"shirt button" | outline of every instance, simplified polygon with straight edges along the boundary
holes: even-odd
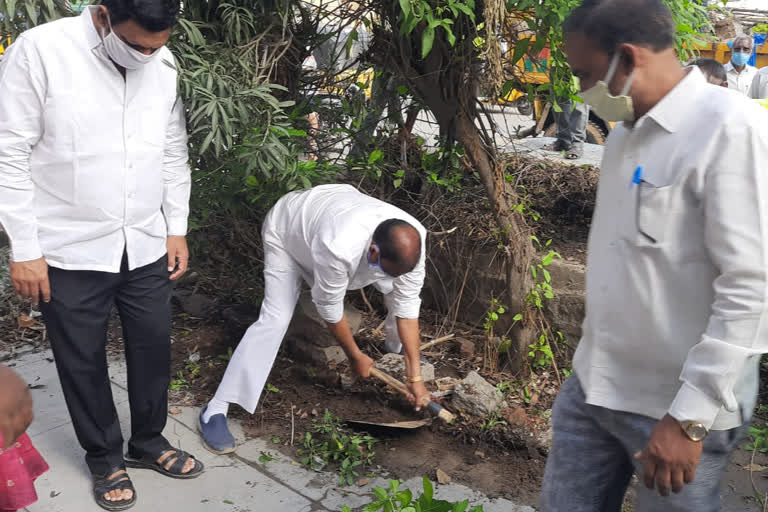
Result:
[[[133,169],[134,166],[132,162],[128,164],[128,168],[131,169]]]

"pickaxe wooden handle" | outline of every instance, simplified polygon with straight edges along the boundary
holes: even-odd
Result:
[[[381,371],[374,367],[370,368],[370,375],[386,384],[396,390],[405,395],[411,394],[410,392],[404,383]],[[426,398],[423,405],[445,422],[451,422],[456,418],[453,414],[439,404]]]

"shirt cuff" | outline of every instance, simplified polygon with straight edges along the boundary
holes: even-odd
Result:
[[[36,240],[22,241],[17,241],[11,240],[12,258],[14,262],[23,262],[36,260],[43,257],[39,242]]]
[[[418,319],[420,311],[421,299],[414,299],[400,302],[399,301],[394,303],[392,308],[392,312],[397,318],[408,319]]]
[[[167,236],[186,236],[188,226],[186,217],[173,217],[169,218],[166,218],[167,230]]]
[[[722,408],[722,404],[705,393],[699,390],[688,383],[684,382],[668,411],[669,415],[679,421],[693,421],[702,423],[707,430],[711,429],[716,417]]]
[[[326,322],[330,324],[335,324],[341,321],[344,315],[344,303],[342,302],[331,304],[324,304],[322,305],[315,303],[317,311],[321,318]]]

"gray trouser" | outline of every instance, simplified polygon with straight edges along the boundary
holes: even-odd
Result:
[[[547,463],[541,497],[541,512],[620,512],[626,490],[634,472],[642,476],[642,464],[634,459],[634,454],[645,448],[657,420],[640,415],[616,411],[586,404],[585,395],[578,380],[574,375],[563,385],[555,404],[552,418],[554,431],[553,444]],[[680,493],[665,497],[640,485],[637,495],[636,512],[715,512],[720,510],[720,482],[731,453],[746,433],[749,421],[744,426],[726,431],[712,431],[703,442],[703,453],[696,471],[695,480]]]
[[[570,98],[557,102],[563,112],[554,112],[554,118],[557,129],[556,136],[559,142],[569,147],[573,145],[582,145],[586,140],[586,129],[589,116],[589,106],[582,102],[573,102]]]

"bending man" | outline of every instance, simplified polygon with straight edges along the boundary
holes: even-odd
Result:
[[[425,229],[418,221],[398,208],[365,195],[348,185],[323,185],[309,190],[290,193],[277,202],[265,219],[262,235],[264,246],[264,297],[258,321],[249,328],[235,351],[215,396],[200,414],[200,427],[206,447],[214,453],[232,453],[235,447],[226,419],[229,403],[236,403],[252,414],[255,410],[298,300],[303,280],[310,284],[313,303],[349,359],[353,370],[362,377],[367,377],[374,362],[357,347],[344,313],[343,301],[347,290],[360,289],[372,284],[383,293],[388,312],[386,323],[387,339],[385,347],[389,352],[404,353],[411,402],[418,408],[429,395],[421,378],[418,329],[419,297],[425,274]]]

